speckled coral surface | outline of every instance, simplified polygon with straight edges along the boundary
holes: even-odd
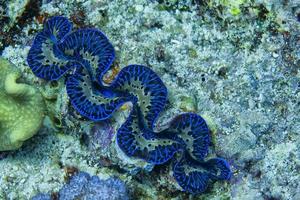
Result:
[[[27,84],[21,83],[19,79],[20,73],[13,64],[4,59],[0,57],[0,104],[0,151],[5,151],[18,149],[22,145],[24,141],[30,138],[37,133],[43,121],[44,117],[45,105],[42,96],[36,88],[31,86]]]
[[[103,30],[116,48],[117,62],[121,67],[136,63],[147,65],[159,74],[169,90],[169,104],[158,122],[158,126],[163,126],[173,115],[186,111],[194,111],[209,118],[215,130],[213,137],[215,153],[230,160],[234,173],[232,181],[228,184],[218,183],[206,194],[199,197],[210,199],[296,199],[300,181],[299,169],[300,123],[299,111],[300,83],[299,67],[300,63],[300,24],[296,17],[300,10],[300,3],[296,1],[288,2],[284,4],[280,1],[243,1],[239,4],[240,14],[234,16],[229,11],[232,7],[229,0],[225,6],[218,1],[210,1],[198,7],[189,1],[132,0],[128,1],[118,0],[110,1],[106,0],[94,1],[70,0],[64,1],[43,1],[41,15],[66,15],[80,26],[93,26]],[[172,181],[172,177],[166,173],[158,173],[154,180],[151,176],[157,172],[145,173],[142,186],[138,175],[125,177],[133,194],[145,198],[162,198],[169,194],[169,198],[184,198],[188,196],[178,192]],[[63,182],[60,168],[51,168],[51,162],[45,158],[41,161],[37,159],[35,165],[34,178],[30,179],[31,185],[27,185],[29,191],[23,195],[20,188],[30,181],[18,182],[19,187],[13,187],[1,181],[1,190],[5,193],[11,193],[11,198],[18,196],[22,199],[34,194],[35,188],[40,188],[49,177],[56,177],[41,192],[55,191]],[[72,135],[72,124],[76,124],[76,116],[62,131],[73,139],[62,141],[53,150],[43,151],[44,148],[52,149],[51,141],[45,140],[43,147],[36,145],[34,149],[37,153],[42,150],[47,158],[52,151],[58,154],[69,155],[58,159],[64,162],[69,159],[68,165],[76,165],[80,168],[89,167],[96,171],[100,169],[91,164],[94,158],[89,151],[84,148],[74,150],[71,140],[77,141],[79,137]],[[42,86],[47,83],[41,82],[29,72],[25,64],[26,52],[36,32],[41,26],[36,19],[24,29],[19,37],[19,46],[9,46],[3,51],[3,56],[9,59],[21,69],[27,79]],[[27,177],[31,167],[26,148],[17,152],[7,159],[0,161],[0,168],[14,169],[23,158],[28,161],[18,170],[9,170],[14,177]],[[41,169],[50,170],[56,175],[41,174]],[[187,7],[178,6],[177,2],[186,2]],[[105,174],[105,167],[99,170]],[[54,134],[50,129],[46,134]],[[65,108],[68,102],[62,102]],[[2,180],[4,172],[0,172]],[[128,174],[121,170],[121,174]],[[78,147],[85,146],[79,143]]]

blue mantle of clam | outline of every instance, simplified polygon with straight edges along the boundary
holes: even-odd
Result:
[[[186,113],[176,116],[170,123],[168,128],[159,132],[154,131],[156,121],[160,113],[164,109],[167,99],[167,89],[157,74],[148,67],[141,65],[130,65],[122,69],[112,83],[108,85],[103,83],[103,75],[107,72],[114,60],[115,56],[114,48],[105,35],[99,29],[88,28],[72,30],[72,24],[67,18],[60,16],[50,18],[45,24],[42,31],[37,34],[32,45],[27,58],[28,65],[36,76],[51,81],[66,76],[66,89],[72,105],[81,115],[92,121],[100,121],[110,118],[115,111],[127,102],[131,102],[133,106],[127,119],[118,130],[116,138],[118,147],[128,156],[142,159],[151,164],[160,165],[172,160],[173,165],[172,169],[174,178],[185,191],[195,194],[204,192],[210,183],[217,180],[229,180],[232,174],[229,165],[226,160],[219,158],[206,159],[210,142],[210,131],[204,119],[199,115],[192,113]]]

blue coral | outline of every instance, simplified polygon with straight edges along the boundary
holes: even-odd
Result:
[[[128,200],[129,198],[126,186],[124,182],[117,178],[112,177],[106,180],[102,180],[97,176],[91,176],[85,172],[79,172],[79,173],[71,177],[70,181],[61,188],[58,193],[58,200],[74,200],[78,199],[93,200]],[[39,194],[32,198],[32,200],[48,200],[52,199],[50,194]]]
[[[97,176],[91,176],[87,173],[83,172],[79,172],[77,175],[73,176],[68,184],[64,185],[62,189],[59,191],[58,195],[60,200],[72,200],[76,199],[97,200],[129,200],[126,187],[124,183],[120,179],[116,178],[110,178],[106,180],[102,180]]]
[[[194,194],[204,192],[210,182],[217,180],[229,180],[231,175],[230,168],[226,160],[219,158],[206,159],[210,142],[210,132],[204,119],[199,115],[192,113],[181,114],[171,121],[169,128],[160,132],[154,132],[154,125],[160,113],[164,108],[167,101],[167,89],[157,74],[148,67],[140,65],[130,65],[122,69],[113,82],[109,85],[103,84],[102,79],[114,60],[115,56],[114,48],[104,34],[96,29],[80,29],[72,32],[72,23],[62,16],[50,18],[45,24],[43,30],[37,35],[29,52],[27,60],[30,67],[35,75],[43,79],[52,80],[58,79],[63,75],[67,76],[66,86],[68,95],[73,106],[82,116],[94,121],[100,121],[111,117],[114,112],[126,102],[130,102],[134,105],[129,116],[117,133],[117,144],[126,155],[142,159],[153,164],[162,164],[173,159],[173,175],[180,186],[186,191]],[[175,156],[178,152],[179,156]]]
[[[50,194],[46,194],[40,193],[42,194],[39,194],[33,197],[31,200],[52,200],[52,198]]]

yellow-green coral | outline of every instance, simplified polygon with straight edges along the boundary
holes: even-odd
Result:
[[[40,127],[43,121],[45,105],[43,99],[41,95],[37,89],[31,86],[26,84],[18,83],[17,80],[20,76],[20,72],[10,63],[7,60],[0,58],[0,151],[14,150],[18,148],[22,145],[24,141],[36,134]]]

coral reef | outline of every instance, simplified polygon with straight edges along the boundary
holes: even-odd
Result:
[[[38,90],[32,86],[25,84],[17,82],[17,80],[20,76],[20,72],[10,63],[6,60],[0,57],[0,91],[1,89],[0,98],[0,151],[5,151],[18,149],[22,145],[24,141],[30,138],[37,133],[43,121],[44,117],[45,105],[42,96]]]
[[[22,82],[38,86],[51,105],[48,109],[52,116],[45,119],[45,124],[35,136],[24,143],[20,150],[8,152],[5,157],[0,159],[0,199],[30,199],[38,193],[48,194],[59,191],[65,183],[65,167],[72,166],[104,179],[115,175],[126,182],[130,196],[134,199],[193,199],[197,200],[220,199],[280,199],[284,200],[299,199],[300,176],[299,172],[300,122],[299,110],[300,87],[299,64],[300,58],[299,49],[300,7],[298,1],[261,0],[247,1],[218,0],[214,1],[188,0],[69,0],[31,0],[24,10],[23,2],[12,0],[0,2],[0,40],[0,54],[15,65],[22,74]],[[121,107],[122,112],[116,112],[113,117],[102,122],[109,126],[97,126],[99,134],[90,129],[95,123],[79,115],[70,103],[65,87],[65,78],[50,82],[37,78],[31,71],[26,62],[28,51],[36,34],[42,29],[43,22],[49,16],[65,15],[73,22],[73,30],[86,27],[100,28],[109,38],[115,49],[116,60],[112,67],[120,69],[108,71],[109,76],[105,83],[110,84],[121,69],[131,63],[143,63],[148,66],[161,78],[168,89],[168,100],[155,125],[159,131],[168,126],[168,121],[182,112],[190,112],[201,113],[211,131],[211,144],[209,154],[227,159],[233,172],[230,183],[218,181],[210,186],[205,193],[195,196],[181,191],[172,174],[172,164],[151,166],[134,162],[139,160],[125,155],[121,149],[116,152],[116,132],[128,117],[130,105]],[[9,8],[14,8],[18,11],[18,17],[8,26],[10,18]],[[100,137],[106,138],[104,149]],[[55,127],[47,126],[55,123]]]
[[[180,151],[182,155],[180,159],[174,162],[174,176],[178,183],[184,190],[195,194],[204,192],[211,180],[229,180],[231,176],[230,167],[224,159],[216,158],[205,161],[204,159],[208,152],[209,138],[209,130],[203,118],[195,114],[189,113],[179,115],[170,124],[169,128],[160,132],[154,132],[154,124],[159,114],[164,107],[167,99],[167,90],[160,78],[150,69],[141,65],[130,65],[122,69],[114,81],[108,86],[104,85],[102,81],[103,76],[113,62],[115,55],[113,47],[103,33],[95,29],[80,29],[71,33],[72,25],[66,18],[59,16],[50,19],[46,22],[42,31],[38,33],[29,52],[27,61],[34,74],[41,78],[49,80],[57,80],[68,71],[74,67],[74,74],[68,75],[66,86],[69,97],[74,107],[80,114],[93,121],[98,121],[110,118],[113,112],[129,100],[133,105],[130,115],[123,125],[117,131],[117,143],[126,155],[142,159],[152,164],[163,164],[174,157],[175,153]]]
[[[129,199],[126,187],[124,183],[120,179],[116,178],[110,178],[106,180],[102,180],[97,176],[91,176],[85,172],[80,172],[72,176],[69,182],[60,189],[57,196],[59,200],[74,200],[78,199],[95,200],[127,200]],[[33,200],[44,200],[51,199],[51,195],[43,194],[39,194],[31,199]]]

